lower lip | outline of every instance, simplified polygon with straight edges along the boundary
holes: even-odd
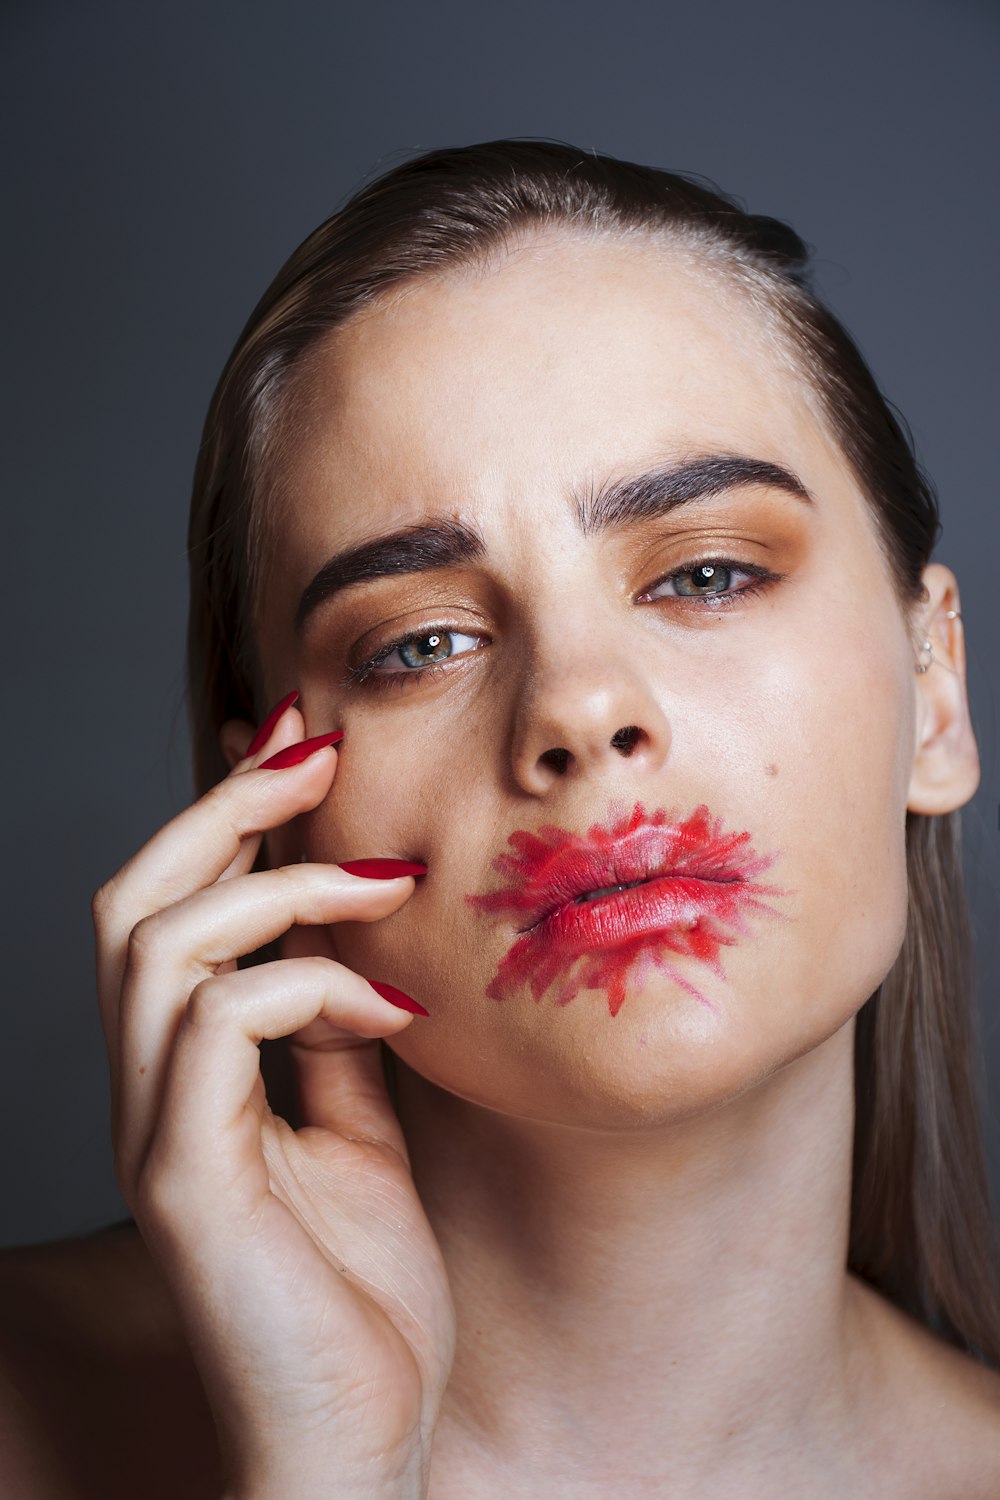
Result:
[[[583,988],[605,992],[610,1016],[616,1016],[630,992],[655,968],[711,1011],[717,1007],[671,959],[671,955],[702,961],[720,979],[726,978],[719,957],[720,948],[749,931],[744,912],[770,910],[757,899],[762,887],[745,881],[716,882],[690,877],[663,877],[590,901],[568,903],[524,933],[511,946],[485,992],[489,998],[503,1001],[525,986],[537,1002],[548,991],[557,1006],[566,1006]]]
[[[525,936],[584,952],[602,948],[615,948],[638,939],[672,931],[697,931],[707,917],[729,921],[738,909],[742,893],[740,880],[717,882],[685,876],[666,875],[595,899],[568,903],[538,923]]]

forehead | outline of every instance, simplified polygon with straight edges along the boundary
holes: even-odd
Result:
[[[532,242],[491,266],[421,277],[382,299],[309,351],[290,391],[276,503],[287,525],[279,527],[284,564],[299,579],[320,555],[444,509],[502,528],[513,505],[520,519],[551,523],[546,507],[633,464],[677,457],[693,449],[744,452],[792,467],[809,487],[850,483],[844,459],[818,416],[815,399],[770,314],[727,278],[680,251],[649,239],[577,237],[561,234]]]

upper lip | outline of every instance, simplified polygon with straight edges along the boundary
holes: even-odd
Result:
[[[683,823],[669,823],[663,811],[646,816],[638,804],[630,817],[621,818],[610,827],[593,826],[586,835],[572,834],[553,827],[542,828],[534,835],[520,835],[520,857],[502,855],[494,866],[515,878],[513,883],[476,900],[476,904],[518,912],[518,930],[526,933],[581,896],[608,886],[632,884],[675,875],[718,883],[731,883],[747,879],[748,834],[720,834],[703,804]],[[736,846],[743,860],[736,858]]]

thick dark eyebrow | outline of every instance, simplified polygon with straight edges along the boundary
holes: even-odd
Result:
[[[799,478],[789,469],[774,463],[736,455],[708,455],[694,458],[641,474],[606,483],[598,491],[576,497],[577,516],[584,535],[592,535],[662,516],[682,506],[715,497],[737,487],[760,486],[780,489],[809,504],[814,504],[813,498]]]
[[[780,489],[811,505],[813,498],[795,474],[778,464],[737,455],[710,455],[688,459],[608,483],[598,490],[574,496],[577,519],[585,536],[621,528],[665,515],[682,506],[709,499],[738,487],[761,486]],[[326,561],[302,593],[293,624],[298,635],[313,611],[340,591],[355,584],[389,576],[447,569],[483,559],[487,544],[478,529],[456,519],[443,518],[415,524],[339,552]]]
[[[301,632],[308,617],[319,605],[351,585],[388,576],[444,569],[480,559],[486,554],[486,543],[477,529],[453,519],[441,519],[413,525],[382,536],[336,554],[326,561],[303,592],[297,608],[294,623],[296,634]]]

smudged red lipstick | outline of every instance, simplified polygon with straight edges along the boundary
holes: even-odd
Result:
[[[536,1002],[551,989],[555,1005],[567,1005],[581,989],[604,989],[612,1017],[620,1011],[629,988],[639,986],[652,968],[659,968],[707,1007],[712,1004],[667,956],[671,953],[694,958],[725,979],[718,951],[750,933],[747,915],[784,916],[762,898],[790,893],[755,880],[778,856],[755,853],[748,832],[726,833],[702,803],[682,822],[670,822],[664,808],[648,814],[639,802],[630,814],[612,818],[607,826],[594,824],[584,837],[547,824],[536,832],[516,831],[507,840],[514,852],[498,855],[493,870],[508,877],[507,886],[465,898],[476,909],[512,917],[517,935],[485,991],[490,998],[505,1000],[517,987],[528,986]]]

